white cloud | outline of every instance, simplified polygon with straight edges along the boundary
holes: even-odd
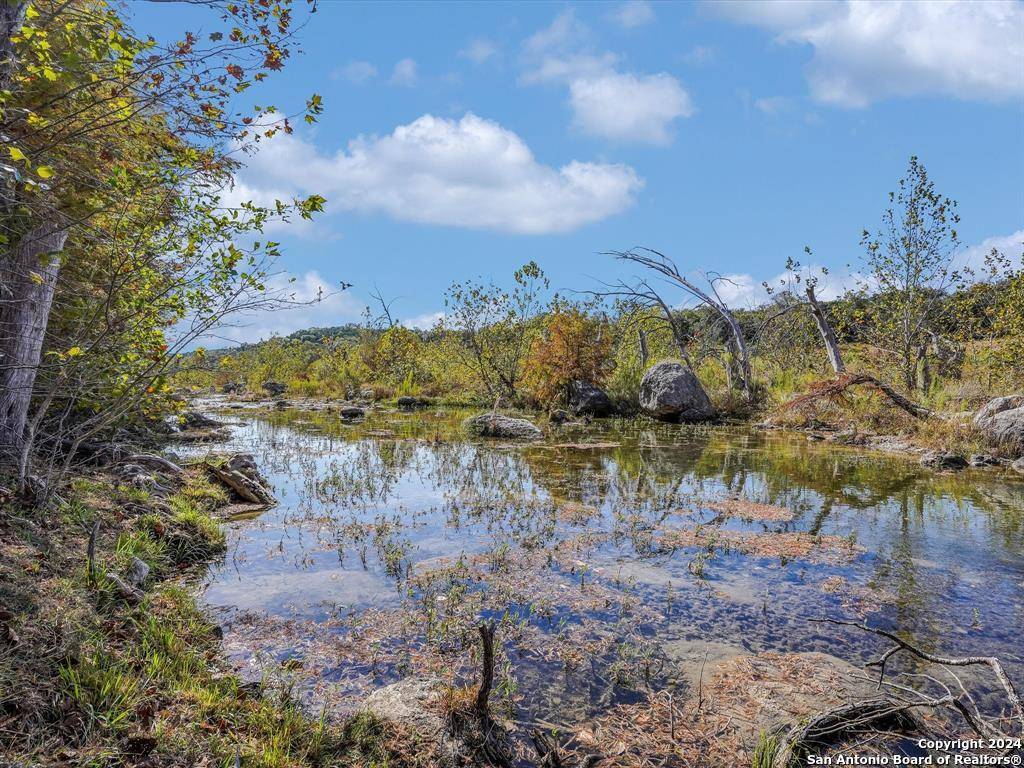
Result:
[[[769,116],[775,116],[789,109],[791,104],[787,98],[779,96],[765,97],[758,98],[753,101],[753,106],[759,111]]]
[[[574,125],[590,134],[618,140],[660,144],[667,144],[671,139],[670,125],[678,116],[689,117],[694,110],[689,96],[676,79],[665,73],[638,76],[613,72],[593,77],[573,79],[570,84],[570,101],[574,114]]]
[[[469,59],[477,64],[481,64],[494,57],[499,53],[499,48],[496,43],[486,38],[477,38],[469,43],[468,46],[459,52],[459,56]]]
[[[418,81],[418,70],[416,61],[410,58],[405,58],[396,63],[391,77],[389,82],[393,85],[403,87],[415,87]]]
[[[673,122],[680,117],[689,117],[694,111],[690,96],[676,78],[666,72],[650,75],[618,71],[620,59],[615,53],[594,51],[589,45],[591,35],[587,27],[577,20],[571,8],[557,16],[549,26],[537,32],[523,42],[524,71],[520,78],[522,84],[554,83],[567,86],[575,126],[588,134],[625,142],[664,144],[671,140]]]
[[[353,61],[331,74],[333,78],[343,78],[356,85],[361,85],[377,76],[378,70],[372,63],[364,61]]]
[[[998,250],[1019,268],[1021,267],[1022,252],[1024,254],[1024,228],[1006,236],[996,236],[990,237],[977,244],[968,247],[963,251],[957,265],[968,266],[982,276],[985,265],[985,258],[994,248]]]
[[[615,21],[625,29],[630,29],[645,25],[654,20],[654,12],[650,3],[646,0],[626,0],[612,15]]]
[[[371,214],[382,213],[399,220],[525,234],[567,232],[619,213],[630,206],[643,183],[632,168],[625,165],[572,161],[558,168],[540,164],[522,138],[496,123],[468,113],[459,121],[425,115],[385,136],[361,136],[333,156],[324,154],[296,135],[278,134],[249,160],[243,174],[244,185],[296,194],[319,193],[327,198],[328,210],[345,210]]]
[[[437,323],[445,317],[445,312],[441,311],[421,314],[401,321],[402,325],[409,328],[421,330],[429,330],[435,327]]]
[[[714,60],[717,54],[714,48],[710,46],[697,45],[690,49],[683,57],[686,62],[695,65],[700,66],[709,63]]]
[[[1004,101],[1024,95],[1024,4],[1016,0],[948,0],[941,2],[882,0],[779,0],[775,2],[734,2],[711,5],[718,13],[738,21],[755,24],[777,32],[779,42],[810,44],[815,52],[806,72],[813,97],[821,102],[856,108],[884,98],[920,95],[946,95],[967,100]]]

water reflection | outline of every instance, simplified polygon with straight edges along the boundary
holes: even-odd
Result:
[[[1024,618],[1024,485],[989,470],[939,476],[903,459],[826,446],[778,433],[608,420],[583,428],[568,428],[530,446],[466,441],[458,427],[465,413],[438,410],[413,414],[378,412],[355,424],[326,413],[278,412],[232,417],[234,436],[224,449],[251,451],[272,482],[282,503],[258,518],[231,524],[231,554],[210,576],[205,599],[213,606],[256,612],[280,634],[259,634],[249,616],[236,642],[240,659],[260,647],[277,659],[304,653],[317,690],[345,699],[415,669],[458,663],[479,615],[505,617],[507,676],[517,683],[507,698],[526,715],[543,716],[554,709],[583,716],[648,686],[687,685],[703,648],[721,656],[739,652],[820,650],[855,662],[871,654],[864,637],[808,621],[818,617],[863,618],[910,633],[925,648],[1000,655],[1016,673],[1021,660],[1017,631]],[[760,520],[720,514],[706,505],[730,497],[788,509],[792,519]],[[776,540],[798,548],[773,548]]]

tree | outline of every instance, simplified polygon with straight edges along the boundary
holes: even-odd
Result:
[[[675,263],[662,253],[648,248],[641,248],[629,251],[612,253],[616,258],[638,264],[649,270],[673,287],[681,290],[687,295],[712,311],[715,317],[723,323],[727,332],[730,357],[728,370],[731,379],[734,367],[737,382],[746,399],[752,399],[752,373],[749,350],[744,331],[734,313],[726,304],[717,290],[717,283],[725,279],[716,273],[708,273],[708,289],[703,289],[681,273]],[[633,286],[622,282],[601,293],[606,296],[616,296],[639,302],[643,308],[657,307],[661,309],[687,365],[693,368],[677,321],[669,303],[645,280],[641,279]]]
[[[584,308],[556,300],[544,320],[542,330],[534,340],[526,366],[526,378],[534,397],[544,405],[566,401],[572,381],[582,380],[601,385],[612,369],[615,345],[612,326],[606,318],[589,314]]]
[[[801,284],[806,305],[814,321],[816,328],[824,346],[829,363],[835,374],[842,374],[846,370],[838,340],[825,308],[818,299],[816,290],[820,278],[812,271],[803,274],[801,262],[789,257],[786,264],[786,271],[781,283],[784,295],[790,299],[765,322],[770,322],[804,303],[799,296]],[[769,294],[777,293],[775,287],[766,282],[762,283]],[[810,257],[812,252],[809,246],[805,246],[805,253]],[[828,274],[828,269],[823,267],[819,270],[823,276]]]
[[[509,292],[491,284],[484,284],[472,280],[452,284],[446,294],[445,305],[448,310],[442,326],[451,336],[455,353],[464,366],[469,368],[487,395],[492,398],[502,396],[513,402],[517,401],[524,370],[524,362],[535,332],[534,322],[542,306],[541,294],[549,288],[548,280],[537,264],[531,261],[514,273],[514,288]]]
[[[100,0],[41,0],[32,4],[6,2],[0,17],[0,77],[10,84],[0,95],[0,152],[4,155],[0,241],[4,292],[0,297],[0,464],[15,465],[23,488],[33,451],[44,445],[50,460],[69,461],[85,441],[123,419],[151,417],[167,398],[166,375],[184,360],[179,354],[230,313],[289,302],[287,291],[267,290],[268,267],[278,254],[278,244],[258,236],[272,218],[310,217],[324,205],[319,196],[262,207],[247,202],[229,208],[222,202],[240,164],[238,157],[292,124],[271,106],[233,110],[241,94],[279,68],[288,57],[294,21],[288,0],[255,3],[205,2],[225,28],[202,38],[190,32],[169,46],[135,36],[115,11]],[[304,118],[313,122],[323,107],[318,96],[308,99]]]
[[[858,290],[864,295],[874,293],[869,342],[895,362],[899,378],[907,390],[927,388],[928,351],[940,329],[945,297],[949,291],[963,284],[965,276],[953,267],[960,245],[956,229],[959,222],[956,201],[940,195],[917,157],[913,155],[896,191],[889,193],[890,205],[883,214],[881,228],[874,235],[865,230],[862,234],[864,277]]]

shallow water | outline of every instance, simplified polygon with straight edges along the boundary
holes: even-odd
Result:
[[[414,413],[375,411],[355,424],[323,412],[222,412],[216,415],[232,425],[233,438],[213,449],[250,452],[273,485],[281,504],[255,517],[229,523],[229,556],[209,573],[204,600],[222,615],[232,656],[253,676],[285,666],[306,695],[340,714],[351,709],[368,690],[410,674],[472,675],[474,629],[480,617],[504,619],[500,693],[519,717],[559,722],[587,716],[614,702],[635,700],[651,689],[692,686],[717,659],[759,651],[822,651],[858,664],[878,652],[881,646],[860,631],[811,621],[824,618],[859,620],[899,631],[935,652],[998,655],[1020,680],[1024,618],[1024,482],[993,469],[938,475],[907,459],[809,442],[801,435],[613,420],[549,431],[543,442],[522,445],[467,440],[458,428],[466,412],[433,409]],[[788,509],[793,520],[747,520],[708,506],[732,497]],[[803,550],[778,552],[775,544],[794,532]]]

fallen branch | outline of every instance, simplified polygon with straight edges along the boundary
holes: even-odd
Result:
[[[162,457],[152,454],[134,454],[123,459],[123,463],[128,464],[135,464],[157,470],[163,471],[176,476],[183,474],[184,472],[183,468],[176,464]]]
[[[867,662],[866,666],[879,668],[878,688],[885,683],[886,664],[898,653],[906,652],[922,660],[946,667],[986,666],[990,669],[1004,691],[1014,717],[1019,725],[1019,733],[1012,737],[991,725],[982,715],[976,706],[968,707],[964,699],[973,704],[973,700],[960,680],[953,672],[948,672],[957,682],[964,696],[958,698],[947,691],[947,696],[934,699],[926,699],[925,703],[933,705],[946,704],[961,714],[974,731],[985,738],[1005,739],[1011,741],[1024,738],[1024,704],[998,658],[989,656],[944,657],[922,650],[892,632],[856,622],[826,618],[811,621],[851,627],[885,638],[894,644],[875,660]]]
[[[811,386],[809,391],[790,400],[784,407],[788,409],[800,408],[821,400],[828,400],[832,401],[841,399],[847,390],[854,386],[865,385],[882,393],[894,404],[915,418],[924,420],[936,416],[935,412],[910,400],[896,391],[890,386],[870,375],[861,373],[844,373],[831,380],[819,382]]]

